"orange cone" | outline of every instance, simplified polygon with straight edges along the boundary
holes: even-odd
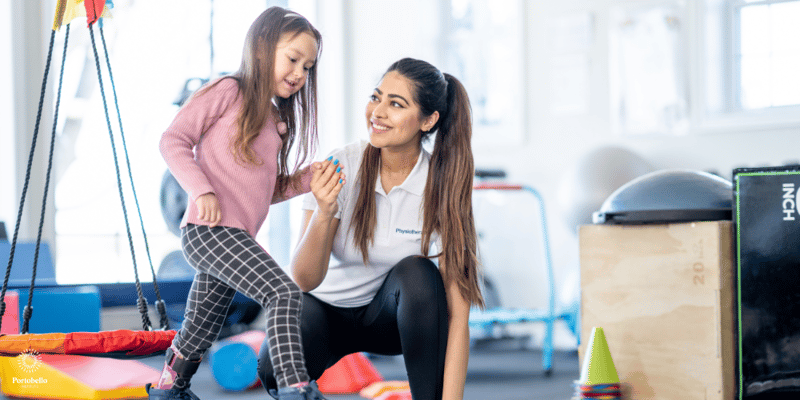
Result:
[[[367,386],[373,383],[382,381],[384,379],[368,359],[362,353],[354,353],[344,357],[331,367],[327,369],[317,381],[318,386],[321,392],[325,394],[355,394]]]
[[[367,386],[359,392],[359,396],[369,399],[375,399],[387,392],[392,392],[406,390],[411,390],[408,381],[382,381],[373,383]]]
[[[376,398],[373,400],[413,400],[410,390],[401,390],[399,391],[393,391],[387,392]]]

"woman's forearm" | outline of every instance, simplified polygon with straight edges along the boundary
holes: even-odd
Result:
[[[468,366],[469,352],[469,314],[470,306],[460,294],[456,285],[452,285],[447,289],[448,307],[450,314],[443,386],[443,400],[462,400],[463,398]]]
[[[295,281],[304,292],[308,292],[320,285],[326,275],[332,249],[334,237],[339,225],[339,220],[331,216],[320,215],[317,211],[305,211],[304,222],[304,227],[292,261],[292,274]]]

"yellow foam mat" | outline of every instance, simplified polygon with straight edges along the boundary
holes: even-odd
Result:
[[[42,399],[96,400],[117,399],[144,399],[148,397],[144,387],[145,383],[157,381],[159,372],[137,361],[77,356],[51,355],[43,355],[23,353],[15,357],[0,357],[0,386],[5,396],[21,398]]]

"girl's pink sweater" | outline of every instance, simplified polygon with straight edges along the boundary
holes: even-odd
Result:
[[[252,145],[261,165],[243,164],[237,161],[232,152],[231,142],[236,134],[238,113],[242,103],[238,95],[238,83],[233,79],[223,79],[216,86],[199,96],[192,98],[181,109],[160,140],[160,150],[171,172],[189,196],[189,202],[181,224],[182,228],[188,223],[203,225],[210,224],[199,219],[195,200],[201,195],[214,192],[221,206],[222,219],[219,225],[244,229],[254,237],[265,221],[271,203],[279,202],[310,191],[311,168],[305,167],[300,173],[301,189],[296,191],[290,187],[282,198],[275,198],[274,193],[277,171],[277,163],[281,142],[276,124],[272,121],[268,122]],[[285,133],[285,125],[281,123],[281,131]]]

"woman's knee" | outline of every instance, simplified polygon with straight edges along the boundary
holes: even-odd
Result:
[[[429,304],[439,298],[444,299],[444,287],[441,275],[435,264],[430,260],[426,258],[415,256],[409,256],[398,262],[392,270],[387,278],[395,281],[407,301],[417,301],[424,304]]]
[[[432,260],[419,256],[407,256],[396,264],[392,271],[393,274],[398,274],[404,279],[432,279],[441,278],[437,267]]]

